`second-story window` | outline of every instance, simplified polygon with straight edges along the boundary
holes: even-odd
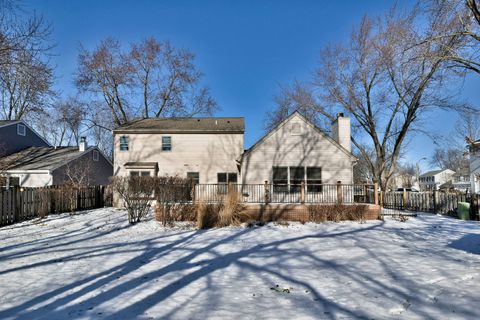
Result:
[[[120,145],[120,151],[128,151],[129,149],[129,140],[128,136],[121,136],[120,139],[119,143]]]
[[[24,124],[17,124],[17,134],[21,136],[25,136],[26,134],[26,128]]]
[[[162,151],[171,151],[172,149],[172,143],[171,136],[162,136]]]

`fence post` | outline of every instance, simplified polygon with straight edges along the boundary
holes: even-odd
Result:
[[[407,200],[408,202],[407,196],[408,196],[406,191],[404,188],[403,192],[402,197],[403,210],[407,210]]]
[[[194,183],[192,187],[191,193],[192,191],[191,199],[192,197],[192,201],[193,205],[195,203],[196,189],[196,184]]]
[[[434,186],[433,193],[433,213],[436,214],[437,212],[437,207],[436,194],[436,190]]]
[[[342,191],[341,181],[337,181],[337,203],[341,204],[343,202],[343,198]]]
[[[305,202],[305,182],[303,181],[301,181],[301,185],[300,200],[301,204],[304,204]]]
[[[378,182],[374,182],[374,204],[377,205],[379,204],[378,186]]]
[[[270,202],[270,198],[269,185],[267,180],[265,180],[264,185],[264,198],[265,204],[268,204]]]
[[[379,205],[382,207],[383,207],[383,190],[381,190],[380,193]]]

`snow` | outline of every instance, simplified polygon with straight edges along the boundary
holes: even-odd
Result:
[[[184,224],[168,229],[151,220],[129,227],[125,211],[109,208],[75,214],[50,215],[47,219],[29,221],[0,229],[0,319],[231,319],[235,318],[282,319],[419,318],[480,319],[480,223],[424,214],[402,223],[389,218],[382,221],[309,224],[291,223],[287,226],[274,224],[254,228],[239,227],[205,230],[197,230]]]

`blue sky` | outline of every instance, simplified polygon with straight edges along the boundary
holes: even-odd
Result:
[[[347,38],[353,28],[365,14],[377,15],[388,9],[394,1],[363,0],[335,1],[284,1],[280,0],[234,1],[186,1],[54,1],[50,0],[36,1],[23,1],[26,8],[44,15],[52,24],[54,31],[52,36],[57,45],[52,59],[56,67],[56,88],[66,94],[74,93],[73,74],[76,68],[77,56],[80,44],[90,49],[96,46],[104,37],[114,36],[126,44],[151,36],[172,42],[175,46],[189,49],[196,54],[196,62],[205,75],[203,82],[211,88],[214,97],[222,109],[217,116],[244,116],[246,121],[245,143],[247,148],[263,135],[263,122],[265,112],[273,107],[272,98],[278,91],[278,86],[296,79],[307,80],[317,63],[320,49],[326,44]],[[415,163],[419,158],[431,156],[434,145],[429,138],[416,135],[408,146],[407,159]],[[448,136],[453,130],[455,115],[438,111],[426,124],[427,130]],[[480,77],[469,77],[462,88],[461,99],[474,103],[474,95],[480,86]]]

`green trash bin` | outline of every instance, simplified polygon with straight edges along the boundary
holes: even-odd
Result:
[[[469,220],[470,218],[470,203],[466,202],[459,202],[458,204],[457,215],[458,213],[458,218],[462,220]]]

